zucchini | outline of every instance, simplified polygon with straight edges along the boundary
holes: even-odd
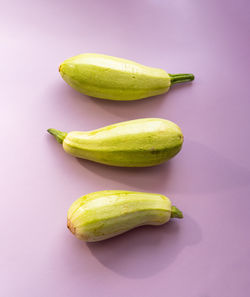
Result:
[[[170,200],[166,196],[158,194],[147,193],[128,191],[111,190],[107,191],[101,191],[88,194],[77,199],[69,208],[67,216],[67,226],[72,233],[78,238],[88,242],[94,242],[110,238],[123,233],[136,227],[144,225],[160,225],[164,224],[170,220],[170,218],[183,218],[183,214],[179,209],[172,205]]]
[[[182,82],[191,81],[195,78],[193,74],[169,74],[164,70],[156,68],[148,67],[132,61],[124,59],[101,54],[86,53],[72,57],[64,61],[59,67],[59,71],[63,79],[72,87],[78,91],[92,97],[113,100],[118,100],[122,101],[135,100],[162,94],[168,91],[171,85]]]
[[[85,132],[79,132],[75,131],[68,133],[53,129],[46,130],[55,137],[59,143],[62,143],[65,152],[76,157],[86,159],[107,165],[125,167],[144,167],[158,165],[168,160],[176,155],[181,149],[183,141],[183,136],[180,128],[174,123],[167,120],[156,118],[146,118],[122,122],[91,131]]]

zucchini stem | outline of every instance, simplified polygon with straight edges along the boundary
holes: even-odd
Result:
[[[60,131],[52,128],[51,128],[47,130],[47,132],[54,136],[58,142],[62,144],[63,142],[63,141],[67,135],[67,133],[65,132]]]
[[[171,85],[173,84],[180,83],[184,82],[193,81],[195,77],[194,76],[193,74],[169,74],[171,81]]]
[[[179,218],[179,219],[183,218],[183,213],[176,207],[172,205],[171,210],[171,218]]]

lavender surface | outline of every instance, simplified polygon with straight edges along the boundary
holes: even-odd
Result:
[[[163,1],[157,0],[135,1],[79,1],[27,1],[10,1],[3,2],[1,9],[1,128],[1,214],[0,218],[1,244],[1,291],[3,296],[20,297],[32,296],[41,297],[47,296],[136,297],[168,296],[177,297],[245,297],[250,295],[250,214],[250,161],[249,152],[250,102],[249,59],[250,47],[250,1],[194,1]],[[45,130],[51,127],[65,131],[78,130],[90,130],[114,123],[144,117],[162,117],[176,122],[182,129],[184,136],[183,149],[174,159],[158,167],[137,169],[114,168],[74,158],[64,153],[62,148]],[[113,239],[93,244],[87,244],[76,239],[66,228],[66,218],[67,210],[73,201],[84,194],[105,189],[120,189],[161,193],[166,195],[183,211],[185,218],[159,227],[142,227]],[[197,77],[194,82],[173,87],[167,94],[135,102],[115,102],[90,98],[71,89],[60,77],[57,66],[65,59],[84,52],[102,53],[133,60],[149,66],[162,68],[170,73],[191,72]]]

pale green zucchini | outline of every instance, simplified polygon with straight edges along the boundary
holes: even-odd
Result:
[[[59,131],[54,129],[48,129],[49,133],[55,136],[59,143],[62,143],[65,151],[70,154],[76,157],[86,159],[108,165],[126,167],[144,167],[158,165],[168,160],[176,155],[181,149],[183,141],[183,136],[180,128],[174,123],[167,120],[156,118],[146,118],[122,122],[91,131],[87,132],[72,132],[68,133]]]
[[[93,193],[83,196],[75,201],[68,210],[67,219],[67,225],[71,232],[78,238],[85,241],[92,242],[103,240],[123,233],[136,227],[144,225],[160,225],[164,224],[170,220],[170,218],[183,218],[182,212],[179,209],[172,205],[170,200],[165,195],[127,191],[111,190],[109,191],[102,191]]]
[[[80,92],[90,96],[104,99],[117,100],[135,100],[162,94],[168,91],[172,84],[194,80],[194,74],[169,74],[165,71],[161,69],[145,66],[129,60],[100,54],[94,54],[88,53],[75,56],[64,61],[59,67],[59,71],[63,79],[73,88]]]

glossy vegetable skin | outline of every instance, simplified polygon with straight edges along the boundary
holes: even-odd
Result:
[[[183,141],[183,136],[180,128],[174,123],[165,119],[153,118],[146,118],[122,122],[91,131],[87,132],[72,132],[68,133],[59,131],[54,129],[48,129],[49,133],[55,136],[59,143],[62,143],[65,151],[70,154],[76,157],[86,159],[108,165],[126,167],[144,167],[158,165],[168,160],[176,155],[181,149]]]
[[[102,191],[93,193],[83,196],[75,201],[68,210],[67,221],[67,225],[71,232],[78,238],[85,241],[92,242],[103,240],[123,233],[136,227],[144,225],[160,225],[164,224],[170,220],[170,218],[183,218],[182,212],[177,208],[171,204],[171,202],[166,196],[158,194],[114,190],[112,191]]]
[[[169,74],[164,70],[157,68],[148,67],[132,61],[120,58],[99,54],[93,54],[81,54],[66,60],[59,66],[59,71],[63,79],[72,87],[78,91],[87,95],[94,97],[105,99],[125,101],[131,100],[135,100],[162,94],[168,91],[171,85],[182,82],[191,81],[195,78],[193,74]]]

